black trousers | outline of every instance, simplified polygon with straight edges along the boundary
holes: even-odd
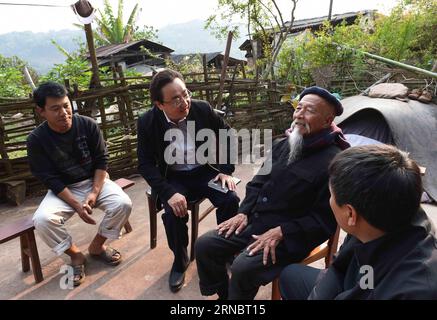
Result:
[[[169,173],[167,178],[169,183],[181,194],[185,196],[188,202],[189,201],[207,197],[216,208],[216,218],[218,224],[230,218],[236,214],[238,210],[240,200],[235,192],[230,191],[226,194],[208,187],[207,183],[219,173],[208,166],[204,166],[188,171],[174,171]],[[168,203],[164,203],[164,207],[165,211],[162,217],[165,228],[168,244],[174,255],[174,261],[172,269],[179,272],[184,272],[189,263],[189,259],[187,251],[188,241],[188,226],[187,228],[188,215],[182,218],[175,215]]]
[[[203,295],[212,295],[216,293],[220,295],[227,292],[228,299],[233,299],[249,300],[254,299],[260,286],[268,284],[279,275],[282,269],[287,265],[296,261],[287,251],[282,242],[276,248],[276,264],[272,264],[270,254],[267,265],[263,265],[263,254],[262,250],[251,256],[245,248],[254,241],[252,236],[253,232],[250,223],[239,235],[232,234],[228,239],[222,235],[218,235],[215,230],[209,232],[201,236],[196,242],[196,260],[199,277],[199,282],[200,290]],[[227,272],[226,263],[235,255],[237,255],[231,266],[231,278],[230,281]]]
[[[304,265],[297,264],[293,264],[286,267],[282,272],[280,276],[279,284],[281,296],[285,300],[306,300],[315,286],[317,279],[320,274],[321,270],[316,268],[311,267]]]

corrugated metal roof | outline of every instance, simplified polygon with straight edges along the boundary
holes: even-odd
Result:
[[[298,20],[295,20],[292,27],[291,32],[292,33],[298,32],[312,27],[319,26],[325,21],[327,20],[328,16],[324,16],[322,17],[317,17]],[[344,20],[348,20],[349,19],[358,17],[360,15],[368,15],[377,11],[375,10],[362,10],[364,11],[350,12],[339,14],[335,14],[331,16],[331,24],[335,25],[336,24],[340,23]],[[291,22],[287,21],[289,22],[285,22],[285,26],[289,26]]]
[[[297,20],[294,21],[290,34],[297,33],[309,28],[311,29],[320,27],[323,23],[323,22],[327,20],[328,16],[321,17],[317,17]],[[354,19],[361,15],[368,15],[372,14],[376,12],[376,10],[362,10],[364,11],[350,12],[339,14],[335,14],[331,16],[331,24],[336,25],[340,23],[344,20]],[[247,50],[251,45],[250,40],[247,39],[240,45],[239,50]],[[286,28],[291,24],[288,20],[285,24]],[[266,32],[270,32],[274,29],[267,29]]]

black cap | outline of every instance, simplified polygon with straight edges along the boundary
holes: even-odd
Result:
[[[305,95],[310,94],[314,94],[319,96],[328,102],[328,103],[334,107],[336,112],[336,116],[340,116],[343,112],[343,107],[340,101],[333,95],[330,92],[323,88],[315,86],[313,86],[307,88],[303,90],[301,94],[300,93],[299,102]]]

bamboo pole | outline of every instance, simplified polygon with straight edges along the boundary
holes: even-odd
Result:
[[[437,78],[437,73],[413,66],[400,62],[387,58],[373,54],[344,45],[335,43],[332,43],[335,45],[347,50],[352,50],[372,59],[392,65],[402,68],[406,70],[421,74],[426,75],[433,78]]]

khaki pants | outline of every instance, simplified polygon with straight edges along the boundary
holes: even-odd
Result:
[[[65,222],[76,212],[72,207],[49,190],[34,215],[33,220],[36,229],[39,235],[46,244],[59,256],[72,246],[72,239],[65,227]],[[98,234],[109,239],[115,239],[119,238],[120,231],[126,222],[131,212],[132,206],[132,202],[126,193],[115,183],[106,178],[104,184],[96,202],[96,206],[105,212],[104,217],[99,226]],[[93,183],[93,179],[88,179],[83,181],[73,184],[67,186],[68,188],[78,201],[83,202],[92,189]]]

